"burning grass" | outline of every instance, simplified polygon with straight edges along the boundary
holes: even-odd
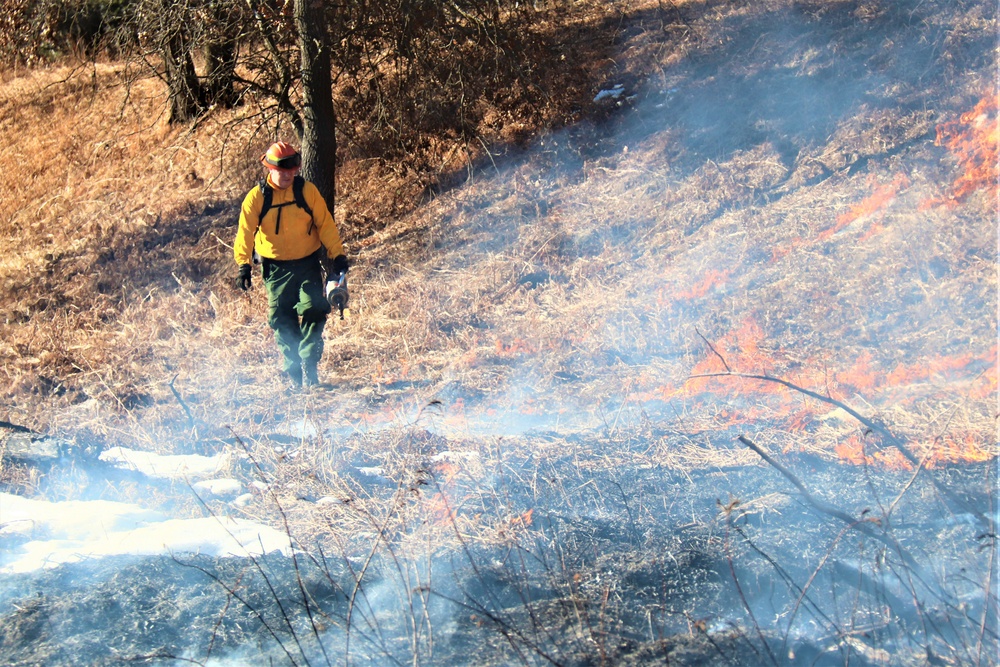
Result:
[[[232,515],[280,526],[336,576],[326,623],[360,630],[373,657],[461,659],[472,646],[490,646],[494,661],[648,663],[666,655],[765,664],[789,647],[813,659],[921,664],[920,650],[964,664],[988,664],[996,605],[991,545],[974,512],[992,519],[996,439],[995,97],[981,95],[996,23],[978,3],[760,3],[752,7],[713,3],[649,4],[623,14],[617,41],[630,55],[593,82],[594,92],[623,80],[629,100],[571,128],[551,129],[469,180],[402,214],[413,183],[400,168],[349,163],[341,173],[342,219],[352,259],[352,320],[330,322],[322,374],[335,383],[331,393],[288,394],[281,388],[261,290],[239,295],[229,282],[234,203],[252,180],[255,137],[220,112],[183,131],[160,125],[159,88],[141,80],[126,97],[118,68],[53,69],[8,76],[0,94],[5,146],[26,126],[59,128],[40,137],[36,161],[22,150],[7,164],[32,164],[32,178],[16,183],[0,231],[9,245],[0,272],[5,288],[2,351],[7,421],[61,437],[87,460],[115,444],[166,454],[227,451],[242,500],[207,498],[80,466],[75,472],[3,463],[6,487],[60,499],[96,492],[144,501],[186,516]],[[791,482],[736,438],[745,434],[805,482],[808,493],[855,519],[851,528],[792,493]],[[889,538],[933,562],[935,591],[898,585],[915,571]],[[850,609],[817,592],[820,583],[856,602]],[[447,623],[427,611],[451,597]],[[828,49],[856,55],[837,71]],[[966,499],[975,512],[954,504],[939,484]],[[115,134],[107,130],[110,110],[123,110]],[[740,373],[782,379],[815,395]]]
[[[977,191],[983,191],[988,200],[996,202],[999,193],[1000,179],[1000,155],[997,150],[1000,139],[1000,119],[998,115],[998,99],[996,91],[992,91],[984,96],[973,109],[961,115],[958,120],[951,120],[937,127],[936,145],[946,147],[954,156],[960,168],[960,175],[953,181],[951,192],[943,199],[930,199],[924,206],[930,206],[942,204],[956,205]]]

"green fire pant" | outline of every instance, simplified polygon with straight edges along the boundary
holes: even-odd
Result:
[[[323,352],[323,329],[331,307],[324,294],[319,252],[301,259],[284,261],[264,259],[262,269],[269,305],[269,325],[274,330],[277,343],[282,356],[282,370],[296,377],[301,377],[302,364],[314,373]]]

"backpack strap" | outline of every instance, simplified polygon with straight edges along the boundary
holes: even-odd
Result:
[[[264,198],[258,221],[258,231],[265,215],[272,208],[278,208],[278,217],[276,221],[275,235],[280,232],[281,213],[280,209],[292,203],[288,202],[283,204],[273,205],[273,189],[265,177],[258,184]],[[306,211],[311,219],[308,234],[312,234],[315,224],[313,217],[313,211],[306,201],[304,191],[305,179],[297,174],[293,181],[293,190],[294,204]]]
[[[313,211],[306,201],[304,193],[305,180],[302,176],[296,175],[293,181],[293,194],[296,204],[302,209],[308,213],[311,219],[310,226],[307,233],[311,235],[316,225],[313,215]]]
[[[259,181],[258,186],[262,193],[263,197],[263,204],[259,216],[257,229],[255,232],[259,230],[265,215],[272,208],[273,196],[273,189],[269,184],[266,177]]]

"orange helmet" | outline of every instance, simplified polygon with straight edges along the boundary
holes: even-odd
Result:
[[[301,165],[301,157],[297,150],[289,144],[285,142],[276,142],[270,146],[266,153],[261,157],[261,161],[266,167],[290,171],[298,169]]]

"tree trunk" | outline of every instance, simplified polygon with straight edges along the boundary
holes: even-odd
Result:
[[[317,186],[332,212],[335,200],[336,124],[332,95],[331,59],[323,0],[295,0],[295,19],[300,41],[303,100],[303,134],[301,138],[303,163],[302,175]]]
[[[206,45],[205,51],[206,67],[206,75],[203,87],[203,92],[206,105],[217,104],[223,107],[230,108],[238,102],[238,96],[235,86],[235,71],[237,51],[237,43],[233,40],[212,42]]]
[[[235,106],[239,100],[239,95],[236,89],[236,68],[238,59],[240,31],[243,15],[238,5],[232,2],[210,2],[205,9],[208,29],[204,38],[205,76],[202,86],[203,101],[206,107],[215,104],[228,108]]]
[[[201,89],[188,48],[187,40],[179,29],[175,29],[170,34],[165,36],[162,45],[162,49],[170,106],[169,123],[182,123],[196,118],[201,111]]]

